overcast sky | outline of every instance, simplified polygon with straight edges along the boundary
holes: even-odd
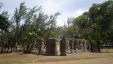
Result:
[[[60,14],[62,15],[58,16],[57,21],[57,25],[59,26],[63,26],[65,22],[66,25],[67,18],[72,17],[76,17],[80,15],[84,12],[88,10],[91,6],[93,3],[101,3],[107,0],[1,0],[1,3],[2,1],[4,5],[3,5],[2,9],[7,11],[10,13],[8,14],[13,14],[14,11],[17,6],[18,8],[21,2],[25,2],[27,7],[30,7],[31,8],[35,6],[42,6],[44,12],[49,15],[52,14],[57,13],[55,12],[60,12]]]

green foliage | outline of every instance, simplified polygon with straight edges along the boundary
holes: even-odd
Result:
[[[16,8],[12,20],[9,21],[8,18],[8,12],[2,12],[0,15],[0,29],[2,30],[2,34],[0,36],[0,41],[5,42],[8,44],[10,41],[14,40],[13,44],[16,44],[13,46],[20,45],[25,45],[22,47],[31,51],[35,42],[38,40],[45,40],[49,38],[57,38],[61,37],[74,38],[72,37],[79,38],[83,38],[88,40],[92,43],[96,45],[97,44],[102,44],[106,42],[107,40],[111,40],[112,42],[113,34],[112,36],[113,30],[113,1],[111,0],[110,0],[100,4],[93,4],[89,10],[90,11],[88,11],[84,13],[80,16],[76,18],[69,18],[67,22],[68,23],[67,27],[65,24],[63,27],[57,27],[56,22],[57,16],[61,14],[59,12],[49,16],[45,14],[44,13],[41,7],[36,7],[36,6],[32,8],[27,8],[27,7],[24,2],[20,4],[19,8]],[[0,4],[0,9],[2,5],[3,4]],[[4,41],[2,39],[3,37]],[[7,31],[9,32],[4,32]],[[13,40],[10,40],[11,39]]]
[[[0,29],[3,30],[7,31],[7,29],[9,26],[8,19],[2,15],[0,13]]]
[[[99,45],[99,44],[103,44],[107,42],[108,40],[112,40],[113,26],[112,28],[113,24],[113,11],[112,13],[113,7],[113,2],[112,0],[108,0],[110,1],[107,1],[101,4],[93,4],[91,8],[90,8],[88,12],[86,12],[80,16],[74,19],[72,23],[73,23],[72,26],[75,26],[73,28],[77,26],[79,28],[78,32],[81,38],[84,38],[90,41],[91,43]],[[77,31],[76,29],[75,32]]]
[[[97,42],[104,43],[107,39],[108,41],[108,37],[111,36],[109,34],[112,30],[111,31],[112,27],[111,28],[113,21],[113,12],[110,10],[113,10],[113,1],[107,1],[101,4],[93,4],[91,8],[90,8],[88,12],[86,12],[82,15],[74,19],[73,24],[73,26],[78,26],[80,30],[81,31],[79,31],[82,37],[88,39],[88,40],[92,40],[96,41],[97,44]]]

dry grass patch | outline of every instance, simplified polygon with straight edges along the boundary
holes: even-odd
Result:
[[[112,64],[113,62],[113,53],[83,53],[69,54],[66,56],[39,56],[31,54],[24,54],[16,53],[13,53],[9,54],[0,54],[0,64],[59,64],[57,63],[62,64]]]
[[[113,49],[101,49],[101,52],[106,53],[113,53]]]

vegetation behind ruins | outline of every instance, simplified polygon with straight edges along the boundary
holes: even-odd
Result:
[[[92,5],[88,11],[84,13],[80,16],[76,18],[69,18],[67,22],[69,24],[64,26],[60,27],[56,25],[56,19],[59,14],[60,16],[60,13],[58,12],[53,15],[50,15],[50,16],[44,13],[42,7],[38,7],[28,8],[23,1],[18,8],[15,8],[13,16],[11,17],[12,16],[8,14],[8,11],[2,11],[1,8],[3,4],[4,3],[0,3],[0,40],[0,51],[1,53],[5,53],[17,51],[21,51],[25,53],[31,53],[34,48],[38,48],[41,45],[39,41],[44,42],[49,38],[64,38],[66,39],[71,38],[80,39],[84,39],[88,40],[91,46],[91,52],[100,52],[100,50],[102,47],[107,45],[108,46],[113,48],[113,11],[113,1],[111,0],[110,0],[103,3],[96,3]]]

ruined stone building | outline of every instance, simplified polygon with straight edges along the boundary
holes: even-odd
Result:
[[[73,39],[75,38],[71,39],[73,38],[66,39],[62,39],[48,38],[50,39],[46,40],[44,45],[41,44],[41,43],[37,46],[39,46],[38,49],[39,47],[38,51],[39,49],[38,54],[42,54],[42,52],[46,52],[44,54],[48,56],[56,56],[57,55],[64,56],[69,53],[74,53],[81,52],[85,52],[89,51],[90,47],[90,46],[87,40],[83,39]],[[43,50],[44,47],[45,50]]]
[[[84,39],[79,39],[69,38],[67,42],[67,51],[71,53],[80,52],[84,52],[89,51],[90,47],[90,45],[88,41]]]

